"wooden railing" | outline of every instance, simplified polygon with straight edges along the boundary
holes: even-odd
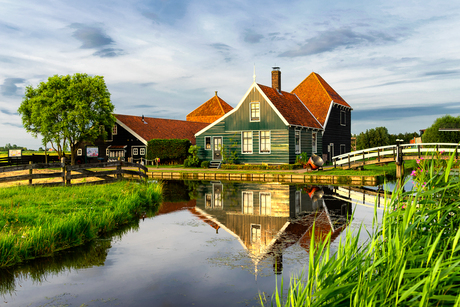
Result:
[[[402,160],[419,159],[425,155],[438,152],[442,152],[448,155],[455,153],[456,159],[458,159],[458,143],[420,143],[418,144],[406,144],[396,145],[385,146],[366,149],[343,154],[332,158],[334,167],[340,166],[341,167],[348,168],[368,164],[373,164],[390,162],[395,161],[398,155],[398,150]]]
[[[139,176],[139,178],[147,178],[147,168],[140,164],[120,161],[114,162],[94,163],[79,165],[65,165],[65,158],[62,158],[61,162],[48,164],[42,163],[22,165],[6,167],[0,167],[0,179],[0,184],[5,183],[16,182],[28,180],[28,185],[67,185],[84,184],[89,182],[77,182],[84,177],[84,179],[93,178],[91,182],[95,184],[112,182],[122,179],[124,174],[135,176]],[[50,182],[43,182],[43,178],[53,180]],[[42,181],[36,184],[32,182],[39,180]],[[136,168],[139,170],[126,169],[128,168]],[[9,176],[1,176],[6,173]],[[57,182],[56,178],[61,178]],[[13,175],[8,173],[17,173]],[[37,172],[45,170],[45,172]],[[20,172],[23,174],[16,174]],[[103,170],[98,170],[102,168]]]

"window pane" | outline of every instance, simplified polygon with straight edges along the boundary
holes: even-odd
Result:
[[[253,141],[252,132],[243,132],[243,153],[252,153],[253,149]]]
[[[260,104],[258,103],[251,103],[251,121],[255,121],[260,119]]]

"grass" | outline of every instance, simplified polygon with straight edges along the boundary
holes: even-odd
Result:
[[[287,293],[283,289],[283,283],[277,288],[269,304],[275,306],[460,306],[460,214],[459,177],[450,175],[453,159],[439,168],[435,165],[439,162],[434,159],[424,164],[424,178],[415,178],[417,190],[403,193],[401,189],[394,192],[386,207],[380,224],[374,224],[374,229],[370,230],[370,239],[365,245],[359,245],[359,233],[366,230],[361,228],[357,233],[347,230],[345,239],[340,242],[336,253],[331,256],[328,242],[317,244],[312,236],[311,244],[314,248],[309,257],[308,270],[298,276],[291,277]],[[261,295],[261,305],[267,305],[268,301]]]
[[[162,196],[162,186],[158,184],[141,184],[134,182],[121,181],[116,183],[104,185],[87,185],[67,187],[34,187],[24,186],[0,189],[0,267],[7,267],[27,260],[50,255],[57,251],[82,244],[93,239],[102,234],[114,230],[123,225],[138,221],[140,212],[158,207],[154,204],[160,204]]]

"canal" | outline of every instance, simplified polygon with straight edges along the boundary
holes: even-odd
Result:
[[[136,224],[82,246],[61,252],[53,257],[38,259],[13,268],[0,270],[0,280],[1,306],[259,306],[259,292],[271,297],[275,287],[275,282],[284,279],[286,284],[293,274],[299,274],[308,262],[311,236],[322,241],[328,233],[332,232],[331,252],[336,251],[339,240],[343,238],[347,229],[357,231],[362,224],[371,232],[375,202],[382,203],[371,189],[330,186],[292,185],[273,183],[256,183],[209,181],[165,181],[165,201],[155,216],[146,215]],[[361,243],[367,238],[363,230]],[[377,212],[380,218],[383,211],[378,208]],[[354,220],[348,219],[354,210]]]

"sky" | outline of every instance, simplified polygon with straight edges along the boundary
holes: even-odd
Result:
[[[432,125],[435,119],[447,114],[460,116],[460,2],[451,0],[397,1],[348,1],[276,1],[142,0],[58,1],[0,0],[0,146],[9,143],[35,149],[43,145],[40,138],[34,138],[23,129],[21,118],[17,111],[22,101],[26,85],[35,87],[54,75],[71,75],[78,73],[103,76],[115,107],[115,113],[132,115],[185,120],[186,115],[213,96],[216,90],[221,98],[235,108],[253,82],[254,69],[257,83],[270,86],[272,66],[280,67],[282,74],[282,90],[291,91],[312,72],[320,74],[352,107],[352,134],[384,125],[392,133],[417,132]]]

